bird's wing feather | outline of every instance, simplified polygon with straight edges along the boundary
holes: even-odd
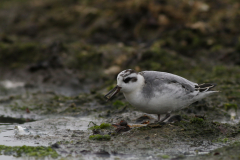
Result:
[[[164,72],[150,71],[144,71],[139,73],[144,77],[145,81],[145,86],[143,87],[143,91],[146,97],[150,96],[149,97],[154,95],[154,91],[158,90],[159,91],[163,91],[164,89],[168,89],[165,87],[169,86],[169,87],[173,85],[176,86],[180,86],[185,89],[186,89],[186,91],[190,93],[195,91],[195,86],[199,84],[190,81],[182,77],[172,74]]]

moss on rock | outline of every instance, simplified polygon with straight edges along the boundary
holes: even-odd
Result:
[[[89,128],[89,130],[100,129],[112,129],[113,127],[111,124],[107,123],[103,123],[99,125],[95,125]]]
[[[58,157],[58,153],[50,147],[36,146],[38,147],[28,146],[13,146],[15,147],[10,146],[0,145],[0,152],[4,154],[5,155],[13,155],[17,157],[26,156],[42,157],[51,156],[52,158],[56,158]]]
[[[109,135],[103,135],[98,134],[94,135],[90,135],[89,138],[89,139],[94,140],[110,140],[111,138],[111,136]]]

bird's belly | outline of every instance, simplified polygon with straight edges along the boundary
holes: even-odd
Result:
[[[152,114],[165,114],[169,112],[181,109],[190,105],[191,103],[190,101],[181,99],[180,98],[164,96],[151,98],[146,98],[139,96],[133,97],[129,96],[125,96],[128,102],[135,107],[140,110],[147,113]]]

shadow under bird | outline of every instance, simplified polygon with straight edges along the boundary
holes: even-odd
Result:
[[[198,84],[190,81],[182,77],[170,73],[154,71],[143,71],[138,73],[131,69],[127,69],[119,73],[117,77],[117,86],[104,96],[109,100],[120,91],[123,93],[127,101],[132,105],[138,109],[144,112],[151,114],[158,114],[158,121],[160,121],[160,114],[167,114],[161,121],[161,122],[165,120],[170,116],[171,112],[182,109],[197,101],[209,96],[219,91],[211,91],[211,89],[217,85],[215,84],[208,83]]]

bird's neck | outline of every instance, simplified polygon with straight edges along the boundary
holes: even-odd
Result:
[[[143,96],[141,96],[142,92],[142,89],[145,83],[144,77],[142,75],[138,75],[138,87],[137,87],[133,90],[131,92],[127,92],[123,93],[128,102],[135,101],[139,99],[139,98]]]

